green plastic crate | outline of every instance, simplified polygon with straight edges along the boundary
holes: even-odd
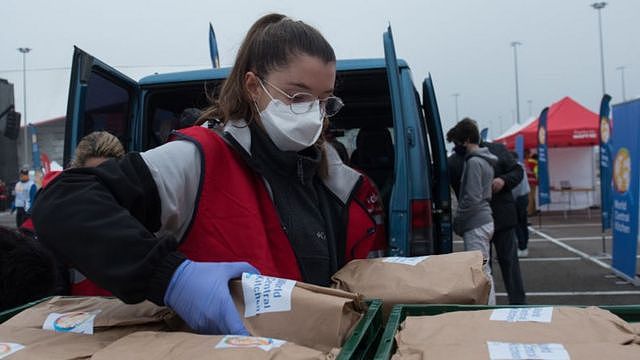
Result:
[[[8,320],[22,311],[33,306],[50,299],[52,297],[49,297],[42,299],[31,302],[17,307],[0,312],[0,324],[1,324]]]
[[[497,306],[475,305],[406,305],[399,304],[394,306],[391,312],[386,326],[382,334],[381,339],[373,360],[386,360],[390,359],[394,352],[396,347],[395,340],[395,335],[401,324],[407,316],[431,316],[456,311],[469,311],[506,308],[538,307],[549,306],[571,306],[569,305],[511,305]],[[640,305],[620,305],[618,306],[598,306],[603,309],[608,310],[617,315],[624,320],[631,323],[640,322]]]
[[[356,326],[352,333],[343,346],[336,360],[345,360],[349,359],[354,360],[370,359],[376,349],[377,344],[383,330],[382,307],[382,300],[367,300],[368,309],[364,316]]]
[[[346,341],[339,354],[336,360],[356,360],[369,359],[375,350],[380,336],[382,332],[382,300],[367,300],[368,309],[364,316],[356,326],[350,336]],[[0,324],[8,320],[22,311],[42,302],[49,300],[51,296],[43,299],[28,303],[15,308],[0,312]]]

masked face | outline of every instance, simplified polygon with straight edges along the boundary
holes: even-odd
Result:
[[[265,130],[271,139],[278,148],[283,151],[300,151],[314,144],[321,135],[323,126],[323,117],[320,111],[319,101],[317,100],[304,105],[309,106],[310,110],[301,114],[294,114],[290,106],[277,99],[272,99],[264,110],[260,114],[262,124]]]
[[[258,74],[254,72],[247,72],[245,76],[245,85],[250,97],[254,100],[259,116],[259,123],[279,149],[285,151],[300,151],[316,143],[322,132],[324,119],[336,114],[343,105],[341,100],[333,96],[335,77],[335,62],[326,63],[322,59],[304,54],[292,56],[286,65],[277,67],[264,74]]]

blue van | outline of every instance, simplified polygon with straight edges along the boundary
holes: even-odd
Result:
[[[396,58],[391,27],[383,35],[385,59],[337,60],[336,95],[342,98],[346,105],[340,113],[331,119],[330,133],[346,147],[351,165],[367,173],[379,187],[387,214],[386,220],[390,256],[416,256],[452,252],[451,205],[445,144],[433,85],[429,77],[422,84],[422,100],[413,82],[410,69],[406,62]],[[186,108],[205,108],[209,104],[208,96],[215,96],[219,86],[229,74],[230,68],[221,68],[151,75],[136,82],[104,63],[75,47],[71,76],[64,149],[64,164],[68,163],[79,140],[85,135],[97,130],[106,130],[118,136],[128,151],[143,151],[162,144],[171,130],[182,127],[180,116]]]

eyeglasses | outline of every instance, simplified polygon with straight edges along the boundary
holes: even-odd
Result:
[[[344,105],[343,101],[339,97],[331,96],[322,99],[309,93],[301,92],[290,95],[286,92],[278,87],[263,79],[258,77],[261,86],[266,93],[273,99],[273,97],[265,87],[263,83],[265,83],[273,88],[288,99],[290,108],[293,113],[298,115],[307,113],[311,110],[316,100],[319,100],[320,109],[322,116],[331,117],[337,114],[341,110]]]

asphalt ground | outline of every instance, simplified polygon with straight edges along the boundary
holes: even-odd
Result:
[[[611,269],[611,253],[612,241],[610,231],[605,234],[604,252],[599,211],[574,210],[566,213],[562,212],[543,213],[543,216],[530,218],[530,227],[529,256],[525,258],[520,258],[520,265],[528,304],[571,305],[640,305],[640,288],[615,275]],[[494,259],[492,268],[495,281],[498,304],[507,304],[507,298],[498,263]],[[464,248],[461,239],[457,237],[454,241],[454,251],[460,251]]]
[[[606,236],[604,253],[603,248],[599,211],[574,210],[566,213],[561,212],[545,213],[540,217],[531,218],[529,250],[529,257],[520,259],[520,265],[529,304],[608,305],[627,304],[640,305],[640,288],[633,285],[616,276],[610,268],[612,239],[609,232]],[[507,298],[498,264],[494,260],[493,273],[495,279],[498,304],[507,304]],[[15,227],[15,216],[3,211],[0,215],[0,225]],[[463,245],[460,238],[454,238],[454,251],[462,251]]]
[[[4,212],[0,212],[0,226],[10,227],[11,228],[15,228],[15,212],[14,214],[10,214],[8,210]]]

